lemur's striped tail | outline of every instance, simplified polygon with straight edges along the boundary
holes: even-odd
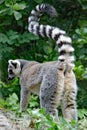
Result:
[[[72,68],[74,66],[73,61],[74,61],[74,57],[73,54],[74,48],[72,46],[72,41],[70,37],[66,36],[66,32],[62,30],[59,29],[59,28],[47,25],[45,25],[39,24],[39,18],[43,13],[47,13],[48,14],[52,17],[57,15],[56,11],[54,7],[48,4],[40,4],[42,5],[37,5],[34,10],[31,11],[31,15],[30,15],[28,20],[29,24],[28,30],[32,33],[39,36],[43,37],[47,37],[52,39],[56,41],[56,43],[58,46],[59,56],[58,60],[63,62],[64,61],[65,61],[71,64]]]

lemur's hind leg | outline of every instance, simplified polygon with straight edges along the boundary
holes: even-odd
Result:
[[[54,68],[53,69],[51,68],[45,76],[44,74],[43,80],[41,85],[40,94],[40,104],[42,108],[43,106],[46,110],[46,113],[51,115],[54,116],[54,120],[56,121],[60,120],[58,118],[58,112],[57,108],[60,102],[64,87],[64,72],[62,68],[62,65],[60,68],[60,65],[58,69]]]
[[[62,100],[62,107],[63,115],[66,121],[71,121],[72,119],[77,120],[77,114],[76,103],[75,99],[76,100],[77,91],[77,87],[75,75],[73,71],[71,70],[68,71],[67,69],[65,76],[64,85],[64,92]]]

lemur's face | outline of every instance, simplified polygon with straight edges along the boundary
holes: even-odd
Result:
[[[21,67],[20,66],[20,62],[17,60],[9,60],[8,63],[8,79],[11,80],[15,78],[15,77],[19,77],[20,75]]]

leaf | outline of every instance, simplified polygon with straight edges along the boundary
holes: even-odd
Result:
[[[81,34],[79,29],[76,29],[75,32],[80,35]]]
[[[18,39],[20,35],[19,36],[18,32],[11,30],[10,29],[7,33],[7,35],[9,39],[8,44],[11,45],[16,44],[16,42],[14,41],[18,40]]]
[[[33,96],[33,94],[30,99],[30,107],[37,107],[38,106],[38,102],[37,101],[38,97],[37,96]]]
[[[18,20],[22,18],[22,14],[17,11],[14,11],[14,16],[16,20]]]
[[[52,48],[48,46],[45,46],[43,47],[44,51],[47,55],[52,53],[53,52]]]
[[[7,33],[8,36],[17,35],[18,33],[18,32],[11,30],[10,29]]]
[[[87,3],[83,5],[82,4],[82,9],[85,10],[87,10]]]
[[[0,42],[5,43],[8,41],[8,38],[5,34],[1,33],[0,34]]]
[[[18,33],[17,35],[13,35],[9,37],[11,40],[14,40],[18,38],[19,37]]]
[[[42,0],[33,0],[37,3],[42,3],[44,1]]]
[[[7,100],[8,105],[13,106],[17,104],[18,100],[18,98],[16,94],[14,93],[8,97]]]
[[[85,115],[87,115],[87,110],[85,109],[79,109],[78,112],[78,116],[81,120],[84,116]]]
[[[39,38],[39,37],[34,35],[30,33],[28,33],[29,40],[38,40]]]
[[[85,26],[83,29],[83,33],[86,34],[87,34],[87,28]]]
[[[0,0],[0,4],[1,4],[6,0]]]
[[[39,106],[38,105],[38,102],[34,101],[30,102],[30,108],[35,107]]]
[[[35,125],[35,128],[38,129],[40,124],[40,121],[37,121]]]
[[[21,3],[19,4],[17,3],[13,5],[13,9],[16,10],[22,10],[26,8],[26,4],[25,3]]]
[[[4,99],[0,98],[0,108],[4,107],[5,103]]]
[[[5,6],[8,7],[12,7],[12,3],[14,2],[7,0],[5,0]]]
[[[8,8],[0,10],[0,16],[6,15],[8,13],[9,9]]]

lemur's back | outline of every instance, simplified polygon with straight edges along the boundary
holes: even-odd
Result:
[[[46,75],[48,77],[47,75],[51,76],[49,77],[52,82],[58,82],[58,72],[59,68],[60,70],[62,69],[63,71],[64,67],[63,69],[64,65],[63,67],[61,63],[60,67],[58,64],[58,61],[51,62],[47,62],[43,63],[35,62],[34,61],[32,62],[28,61],[30,62],[25,62],[24,66],[23,66],[21,74],[21,80],[20,78],[21,82],[21,85],[22,83],[25,85],[22,85],[27,87],[27,88],[31,88],[30,91],[36,93],[34,94],[38,94],[39,96],[40,92],[40,87],[43,81],[43,79]],[[53,78],[53,76],[54,78],[55,76],[54,81],[52,80]],[[56,85],[53,87],[57,87],[57,84]],[[61,72],[63,73],[62,70]]]
[[[50,69],[56,69],[56,73],[59,66],[58,63],[58,61],[48,62],[42,63],[36,62],[32,61],[34,62],[30,61],[32,62],[28,61],[30,62],[25,62],[24,66],[23,64],[22,73],[21,71],[22,76],[25,80],[25,84],[28,79],[28,83],[30,78],[31,79],[32,79],[32,75],[35,80],[39,79],[39,83],[40,83],[42,79],[44,74],[46,74],[49,70]],[[62,66],[59,67],[62,68]]]

